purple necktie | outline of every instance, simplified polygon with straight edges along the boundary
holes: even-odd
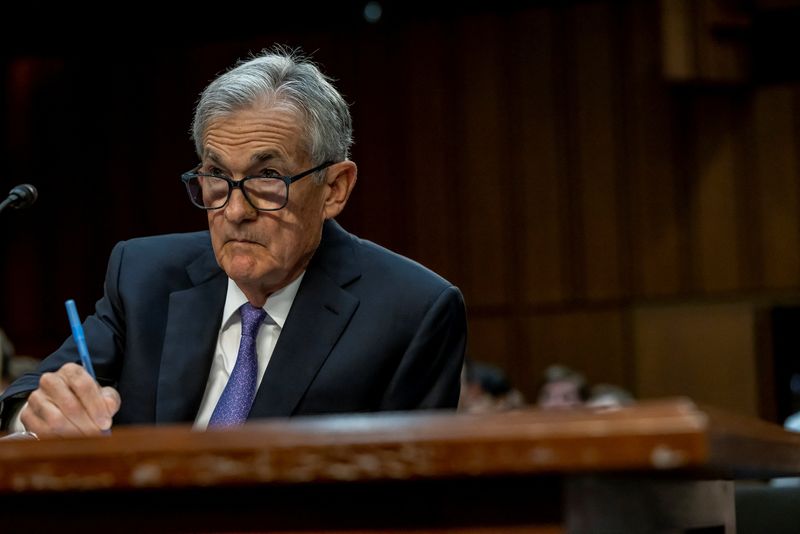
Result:
[[[262,308],[255,308],[250,303],[246,303],[239,308],[242,321],[241,339],[236,362],[226,385],[209,421],[209,426],[227,426],[241,424],[245,422],[250,410],[256,391],[258,364],[256,346],[256,339],[260,325],[268,315]]]

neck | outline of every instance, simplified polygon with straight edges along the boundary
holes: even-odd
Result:
[[[233,280],[244,294],[250,304],[255,307],[263,307],[270,296],[280,290],[288,286],[298,278],[304,269],[298,271],[293,273],[280,282],[274,284],[250,283],[247,281]]]
[[[240,286],[248,301],[253,307],[259,308],[263,308],[265,304],[267,299],[271,293],[256,292],[252,292]]]

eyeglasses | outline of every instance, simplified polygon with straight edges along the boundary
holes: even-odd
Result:
[[[307,176],[333,165],[335,161],[327,161],[322,164],[293,176],[247,176],[238,181],[219,173],[203,173],[197,172],[201,166],[183,174],[181,178],[185,185],[191,201],[196,206],[202,209],[209,210],[219,209],[225,207],[229,201],[233,190],[237,188],[241,190],[246,200],[258,211],[275,211],[284,208],[288,202],[289,185]]]

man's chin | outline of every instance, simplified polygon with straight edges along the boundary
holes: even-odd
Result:
[[[251,257],[246,256],[231,255],[223,259],[220,263],[223,269],[229,277],[235,281],[250,282],[263,277],[266,273],[265,267]]]

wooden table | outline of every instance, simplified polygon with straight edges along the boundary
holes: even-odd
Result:
[[[733,479],[800,473],[800,437],[771,424],[695,406],[690,400],[674,399],[612,410],[526,411],[480,415],[432,413],[348,415],[275,420],[227,430],[196,432],[187,427],[126,427],[104,437],[0,442],[1,531],[70,532],[273,532],[277,531],[528,532],[678,532],[688,528],[719,528],[708,532],[734,532]]]

